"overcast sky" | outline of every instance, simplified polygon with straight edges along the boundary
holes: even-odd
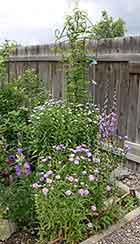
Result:
[[[3,41],[4,39],[15,40],[20,44],[33,44],[53,42],[54,40],[54,29],[63,26],[63,22],[65,14],[69,12],[72,7],[72,0],[0,0],[0,37],[0,41]],[[100,18],[101,10],[105,9],[114,17],[121,17],[125,20],[127,27],[129,36],[130,34],[140,35],[140,0],[81,0],[80,6],[88,11],[90,17],[94,23]]]

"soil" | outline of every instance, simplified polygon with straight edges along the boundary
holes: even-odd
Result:
[[[25,232],[18,232],[20,233],[16,233],[11,236],[8,240],[4,241],[0,241],[0,244],[35,244],[36,242],[35,238],[32,234],[31,236],[31,233]]]

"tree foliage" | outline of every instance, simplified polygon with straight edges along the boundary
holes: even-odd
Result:
[[[113,17],[108,15],[107,11],[103,10],[105,11],[102,11],[102,16],[99,22],[97,22],[94,26],[92,30],[93,32],[94,38],[100,40],[98,39],[107,38],[112,38],[124,36],[126,30],[125,25],[124,19],[120,18],[114,20]]]

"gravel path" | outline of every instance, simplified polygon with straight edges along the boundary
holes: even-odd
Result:
[[[107,237],[105,238],[101,241],[97,242],[97,244],[140,244],[140,217],[137,218],[137,219],[128,224],[127,224],[119,230],[113,233]]]
[[[123,178],[122,181],[122,182],[128,186],[128,187],[136,189],[139,191],[140,191],[140,174],[138,174],[134,173],[136,174],[131,174],[128,176]]]

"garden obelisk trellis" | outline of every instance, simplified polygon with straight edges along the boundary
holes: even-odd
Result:
[[[67,71],[65,74],[65,79],[66,83],[65,90],[65,98],[69,101],[78,103],[87,101],[88,97],[88,87],[89,83],[88,76],[88,72],[89,64],[93,62],[93,61],[92,57],[88,57],[87,55],[86,44],[86,40],[90,38],[92,32],[91,30],[92,24],[90,20],[88,18],[86,12],[80,10],[76,8],[73,12],[72,15],[67,15],[64,27],[61,32],[57,29],[55,33],[56,35],[56,42],[67,42],[68,50],[67,49],[67,54],[64,58],[64,62],[68,63]]]

